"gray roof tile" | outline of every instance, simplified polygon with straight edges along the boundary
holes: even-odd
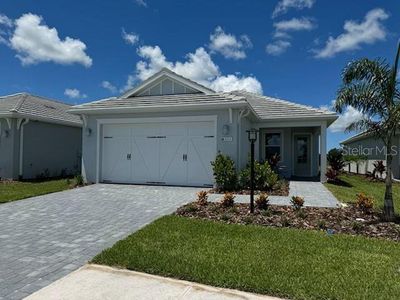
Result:
[[[4,96],[0,97],[0,115],[8,115],[11,117],[18,117],[18,116],[50,122],[60,122],[73,125],[79,125],[82,123],[79,117],[68,112],[71,106],[67,104],[37,96],[24,93],[19,93],[12,95]]]

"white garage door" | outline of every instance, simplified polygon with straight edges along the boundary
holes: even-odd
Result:
[[[215,159],[216,151],[215,125],[213,121],[205,121],[203,122],[152,123],[134,124],[107,124],[103,126],[102,147],[102,159],[101,178],[103,182],[155,184],[201,186],[209,186],[213,184],[212,168],[210,162]]]

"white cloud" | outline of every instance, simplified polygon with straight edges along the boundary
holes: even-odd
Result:
[[[148,6],[146,1],[144,0],[134,0],[135,3],[139,6],[146,7]]]
[[[108,81],[103,81],[101,84],[102,87],[108,90],[112,93],[116,93],[117,92],[117,88],[112,84]]]
[[[298,31],[303,31],[301,30],[309,31],[315,28],[316,26],[313,21],[309,18],[304,17],[302,18],[293,18],[289,20],[285,20],[277,22],[276,21],[273,25],[275,28],[277,32]]]
[[[210,42],[209,47],[212,52],[218,52],[222,54],[226,58],[238,59],[242,59],[246,57],[245,49],[252,47],[252,43],[247,35],[243,35],[238,38],[234,34],[225,33],[223,29],[219,25],[215,30],[210,36]]]
[[[11,27],[13,26],[13,22],[10,18],[3,14],[0,14],[0,24],[5,26],[7,27]]]
[[[278,40],[271,43],[267,44],[266,48],[266,52],[271,55],[276,56],[283,54],[291,45],[290,41]]]
[[[10,39],[10,47],[18,52],[17,56],[24,65],[35,64],[41,62],[52,62],[66,65],[76,63],[89,67],[92,65],[92,59],[85,53],[86,49],[86,45],[78,39],[67,37],[63,40],[61,40],[56,29],[43,24],[43,17],[29,13],[23,15],[15,21],[15,29]]]
[[[360,49],[361,44],[372,44],[378,41],[385,40],[386,36],[386,31],[381,22],[390,16],[382,9],[376,8],[367,13],[362,22],[358,23],[356,21],[350,20],[346,21],[344,25],[344,32],[335,38],[331,36],[326,43],[325,47],[323,49],[315,50],[316,56],[318,58],[327,58],[332,57],[338,53],[347,51]]]
[[[137,53],[142,59],[136,65],[135,75],[129,75],[127,82],[123,90],[131,88],[139,81],[143,81],[160,70],[165,67],[185,77],[218,91],[230,91],[240,89],[244,89],[251,92],[262,94],[262,87],[260,82],[253,76],[225,75],[221,74],[218,66],[213,62],[209,53],[202,47],[197,48],[193,53],[188,53],[183,61],[172,62],[167,60],[159,46],[143,46],[138,48]]]
[[[122,37],[127,44],[131,45],[135,45],[139,40],[139,35],[138,35],[134,33],[127,33],[123,27],[122,30]]]
[[[329,130],[334,133],[339,132],[345,132],[347,128],[351,123],[356,122],[364,118],[364,114],[353,107],[351,106],[347,106],[342,114],[340,114],[338,118],[335,122],[330,125]],[[320,106],[320,110],[321,109],[329,111],[334,111],[333,107],[336,100],[332,100],[331,105],[324,105]]]
[[[64,95],[65,95],[72,99],[85,98],[87,98],[87,95],[85,94],[81,94],[81,93],[78,89],[74,88],[75,89],[68,88],[66,90],[65,88]]]
[[[285,14],[289,9],[293,8],[299,10],[306,8],[310,8],[314,5],[315,1],[316,0],[280,0],[276,6],[273,12],[272,17],[273,18],[277,17],[278,15]]]

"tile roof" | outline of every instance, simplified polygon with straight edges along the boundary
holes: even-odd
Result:
[[[284,100],[256,94],[244,91],[235,91],[231,93],[238,96],[245,97],[247,102],[248,102],[259,119],[264,120],[287,119],[313,118],[324,117],[328,117],[336,118],[336,113],[329,111],[295,103]]]
[[[126,98],[110,98],[92,102],[74,106],[70,111],[75,112],[83,110],[110,109],[124,109],[122,108],[138,109],[155,107],[160,108],[189,106],[194,105],[205,105],[236,104],[246,104],[245,97],[237,96],[227,93],[205,95],[201,93],[196,93],[194,94],[162,95],[160,96],[141,96]]]
[[[82,123],[79,117],[68,112],[71,107],[71,105],[37,96],[26,93],[20,93],[1,97],[0,98],[0,116],[3,115],[9,117],[21,117],[40,120],[55,123],[63,123],[77,126]]]

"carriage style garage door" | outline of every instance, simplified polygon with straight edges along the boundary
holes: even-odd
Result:
[[[133,124],[104,124],[102,137],[101,180],[105,182],[151,184],[181,185],[196,186],[209,186],[213,184],[212,168],[210,162],[215,159],[216,152],[215,121],[202,121],[200,122],[172,122]]]

